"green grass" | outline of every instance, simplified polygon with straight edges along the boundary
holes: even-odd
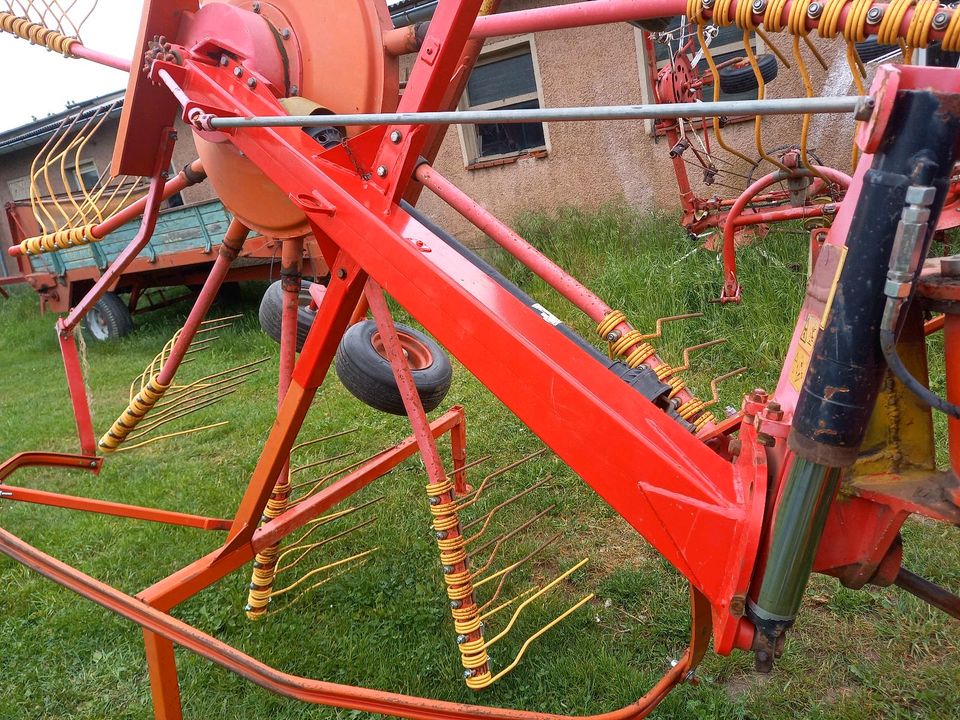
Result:
[[[538,641],[515,672],[478,697],[464,688],[423,499],[424,472],[417,458],[361,493],[359,500],[385,497],[361,517],[377,517],[374,525],[329,546],[329,560],[379,545],[371,561],[308,595],[296,607],[254,624],[243,617],[247,567],[177,608],[174,615],[289,673],[453,700],[576,714],[599,713],[629,703],[645,691],[684,648],[688,629],[684,581],[560,462],[545,456],[508,477],[481,503],[485,509],[547,473],[553,482],[498,515],[497,528],[506,528],[551,503],[557,510],[504,552],[503,564],[522,556],[554,532],[563,537],[511,585],[518,592],[589,556],[589,566],[523,617],[514,634],[493,652],[494,662],[507,662],[525,636],[587,591],[599,598]],[[657,717],[754,718],[950,717],[960,704],[955,623],[895,589],[845,590],[829,577],[812,580],[801,619],[773,676],[757,677],[746,654],[706,659],[698,687],[683,686],[665,700]],[[520,219],[526,236],[645,328],[664,315],[701,310],[705,317],[668,326],[658,345],[667,359],[678,360],[683,347],[720,336],[729,342],[698,355],[689,381],[703,393],[711,376],[745,364],[750,372],[722,386],[723,405],[734,405],[750,387],[774,385],[802,292],[805,264],[804,238],[785,231],[740,254],[745,303],[723,307],[706,302],[718,292],[721,271],[715,255],[693,249],[671,217],[640,217],[616,206],[592,215],[570,211]],[[143,718],[152,716],[140,635],[135,627],[0,556],[0,718]],[[228,427],[110,458],[101,476],[49,471],[23,472],[14,484],[228,517],[238,501],[273,418],[277,347],[260,332],[255,316],[261,286],[247,286],[240,307],[220,309],[245,315],[203,359],[183,369],[184,379],[269,356],[264,370],[224,403],[195,417],[196,424],[228,419]],[[132,594],[217,546],[220,535],[0,501],[0,526],[92,575]],[[74,451],[77,445],[51,316],[40,316],[34,295],[18,291],[0,307],[0,459],[25,449]],[[352,718],[364,715],[306,706],[269,694],[185,651],[177,651],[186,718]],[[179,326],[184,307],[140,316],[137,333],[119,343],[87,346],[95,425],[101,432],[125,405],[126,385]],[[304,452],[299,463],[355,449],[359,459],[406,436],[406,422],[362,407],[332,377],[318,395],[300,437],[304,440],[354,426],[358,432]],[[505,463],[539,447],[535,438],[458,365],[448,402],[467,405],[470,457],[491,453]],[[904,528],[906,565],[953,587],[960,572],[960,544],[956,530],[912,520]],[[552,290],[496,252],[488,253],[504,272],[584,334],[590,324],[562,305]]]

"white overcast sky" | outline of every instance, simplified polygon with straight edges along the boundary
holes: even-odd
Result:
[[[0,33],[0,65],[3,69],[4,102],[0,104],[0,132],[28,123],[34,117],[40,118],[63,109],[68,101],[77,102],[126,88],[126,73],[79,60],[69,59],[35,46],[6,33]],[[85,44],[93,49],[124,57],[132,56],[142,5],[139,0],[101,0],[81,32]],[[88,4],[91,0],[84,0],[76,5]]]

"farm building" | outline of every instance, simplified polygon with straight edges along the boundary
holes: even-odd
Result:
[[[651,120],[614,123],[541,123],[450,127],[435,164],[438,170],[507,222],[525,211],[546,211],[569,205],[590,209],[620,198],[638,209],[679,209],[681,201],[674,164],[669,161],[670,144]],[[678,48],[636,26],[624,23],[516,36],[487,43],[460,104],[461,109],[524,108],[653,103],[656,74]],[[6,222],[0,223],[0,249],[14,242],[16,219],[29,221],[30,164],[65,116],[112,108],[96,136],[87,145],[77,174],[65,176],[75,192],[92,183],[108,169],[123,93],[72,105],[61,113],[0,133],[0,203],[7,209]],[[153,244],[167,251],[209,248],[228,220],[208,183],[190,187],[169,201]],[[825,164],[846,168],[854,121],[847,116],[814,115],[808,145]],[[3,252],[0,275],[45,272],[34,285],[50,286],[69,264],[91,266],[91,278],[108,259],[110,249],[91,246],[35,261],[35,267],[18,266]],[[829,68],[824,72],[806,48],[809,69],[817,92],[845,93],[853,87],[842,42],[820,45]],[[750,167],[731,156],[730,175],[718,181],[700,167],[689,167],[689,182],[697,196],[732,196],[747,183]],[[424,193],[420,207],[449,231],[471,243],[480,240],[477,230],[429,193]],[[799,142],[800,116],[766,118],[762,134],[766,148]],[[390,5],[395,25],[403,26],[429,20],[437,0],[401,0]],[[752,118],[732,118],[723,135],[729,144],[756,158]],[[723,28],[711,45],[717,62],[744,53],[737,28]],[[782,67],[767,96],[780,97],[804,94],[798,74]],[[173,169],[178,170],[196,157],[190,132],[181,127]],[[547,4],[541,0],[504,0],[502,12]],[[720,95],[724,99],[756,98],[756,90]],[[51,307],[64,308],[70,298],[51,298]],[[756,37],[752,45],[759,54],[770,52]],[[401,67],[401,82],[409,72],[410,58]],[[61,191],[61,181],[55,172],[51,184]],[[177,234],[173,247],[165,247],[171,233]],[[712,87],[704,88],[704,99],[712,99]],[[691,152],[683,161],[695,166]]]

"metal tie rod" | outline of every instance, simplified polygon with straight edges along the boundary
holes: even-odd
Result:
[[[252,127],[310,127],[345,126],[490,124],[613,120],[668,119],[697,117],[740,116],[829,113],[836,114],[853,113],[858,120],[869,119],[876,101],[871,96],[839,96],[816,98],[787,98],[762,100],[633,105],[502,110],[405,113],[345,114],[298,116],[220,117],[209,115],[198,115],[193,119],[204,128],[213,130]]]

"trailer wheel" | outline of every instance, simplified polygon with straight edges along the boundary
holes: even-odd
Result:
[[[357,399],[375,409],[397,415],[405,415],[406,411],[374,320],[366,320],[350,327],[343,336],[336,355],[336,372],[342,383]],[[414,382],[425,411],[432,411],[440,405],[449,390],[452,378],[452,367],[444,350],[428,336],[408,326],[397,324],[396,329],[411,369]]]
[[[103,342],[117,339],[125,336],[131,332],[134,327],[131,315],[125,303],[115,293],[109,292],[104,294],[90,310],[84,319],[84,327],[89,336],[95,340]]]
[[[266,334],[279,343],[281,339],[283,292],[280,281],[276,281],[268,287],[262,298],[259,310],[259,321],[262,329]],[[311,299],[309,289],[313,282],[302,279],[299,300],[297,331],[297,352],[300,352],[315,318],[317,312],[310,309]]]
[[[759,86],[753,68],[749,63],[743,66],[732,65],[719,70],[720,88],[722,92],[733,94],[742,93],[757,90]],[[765,83],[769,83],[777,77],[778,67],[776,57],[772,54],[766,53],[757,56],[757,63]]]

